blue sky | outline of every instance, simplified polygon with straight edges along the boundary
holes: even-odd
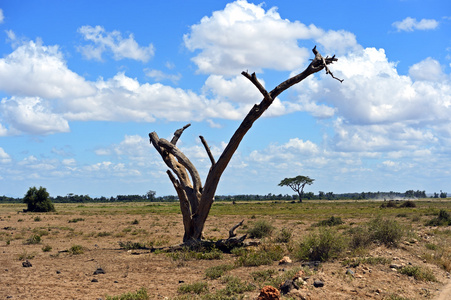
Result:
[[[73,193],[94,196],[115,196],[119,194],[143,194],[152,189],[160,196],[175,193],[165,172],[166,168],[148,141],[148,132],[156,131],[160,137],[170,138],[175,130],[190,122],[178,145],[194,163],[204,179],[210,163],[198,136],[203,135],[217,158],[249,109],[262,98],[254,86],[239,73],[245,70],[255,73],[268,90],[306,67],[312,55],[311,50],[315,44],[323,55],[337,55],[338,62],[330,66],[334,75],[345,80],[341,84],[323,72],[311,77],[282,94],[247,134],[226,171],[218,188],[218,194],[241,194],[294,193],[277,185],[283,178],[304,175],[316,179],[305,191],[343,192],[424,190],[428,193],[451,190],[451,3],[446,0],[321,1],[210,1],[100,1],[2,0],[0,4],[0,195],[20,197],[32,186],[45,186],[52,196]]]

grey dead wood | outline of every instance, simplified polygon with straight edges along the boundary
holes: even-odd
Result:
[[[325,58],[317,51],[316,46],[311,50],[315,56],[305,70],[281,83],[270,92],[267,91],[257,78],[255,73],[241,72],[259,91],[264,96],[260,103],[253,106],[231,138],[228,144],[218,159],[215,160],[204,137],[200,137],[211,163],[210,169],[203,186],[197,169],[183,152],[177,147],[177,143],[183,133],[191,125],[189,124],[175,131],[173,138],[169,141],[159,137],[156,132],[149,133],[150,142],[158,152],[168,168],[167,173],[177,193],[181,210],[184,227],[183,245],[197,245],[202,239],[202,234],[204,226],[214,200],[216,190],[223,173],[242,140],[254,123],[270,106],[276,97],[289,88],[305,79],[309,76],[325,69],[327,74],[341,82],[344,81],[333,76],[328,66],[338,60],[334,56]],[[234,228],[228,239],[222,240],[224,244],[234,243],[241,244],[245,236],[238,238],[233,233]]]

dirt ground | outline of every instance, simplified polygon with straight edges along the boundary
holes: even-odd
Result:
[[[107,295],[114,296],[136,291],[144,286],[151,299],[171,299],[179,295],[177,289],[182,283],[191,283],[202,280],[207,281],[211,292],[220,289],[225,285],[219,280],[206,279],[205,270],[212,266],[228,263],[233,264],[236,258],[229,253],[221,260],[205,260],[175,261],[163,253],[156,254],[146,250],[127,251],[119,248],[118,241],[152,242],[156,246],[166,246],[180,243],[182,238],[181,216],[177,214],[160,215],[152,214],[139,215],[123,214],[87,214],[82,212],[54,214],[29,214],[8,211],[0,213],[0,299],[105,299]],[[389,258],[393,264],[425,266],[433,271],[439,282],[422,282],[401,274],[387,265],[360,265],[354,268],[342,265],[340,260],[322,264],[307,281],[306,287],[300,292],[290,294],[291,299],[301,299],[301,294],[308,299],[438,299],[451,299],[450,286],[444,288],[450,280],[450,275],[435,265],[426,263],[420,256],[420,242],[404,242],[398,249],[388,249],[384,247],[376,247],[369,252],[368,256]],[[229,228],[242,219],[236,216],[209,217],[205,232],[207,238],[227,238]],[[232,269],[229,273],[252,283],[250,272],[272,268],[280,273],[301,265],[300,261],[281,267],[275,262],[272,266],[242,267]],[[310,225],[274,216],[268,218],[277,228],[288,227],[292,229],[296,239],[304,234]],[[30,244],[26,242],[34,234],[41,235],[40,244]],[[73,245],[80,245],[84,250],[82,254],[74,254],[68,251]],[[246,299],[255,299],[260,292],[257,287],[254,291],[245,293]],[[313,287],[313,280],[324,281],[324,287],[318,288]],[[106,274],[93,275],[98,268],[102,268]],[[355,272],[355,276],[345,275],[348,268]],[[31,267],[22,266],[26,259],[31,263]],[[51,246],[51,251],[43,252],[44,246]],[[426,236],[420,238],[434,238]]]

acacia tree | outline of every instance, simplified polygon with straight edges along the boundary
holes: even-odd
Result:
[[[251,74],[243,71],[241,74],[251,81],[263,96],[263,101],[253,106],[231,138],[228,144],[216,162],[205,139],[201,135],[200,138],[211,162],[211,166],[204,185],[195,166],[176,145],[180,137],[189,124],[175,131],[173,138],[169,141],[158,137],[156,132],[149,133],[150,142],[158,152],[169,169],[167,173],[178,195],[184,226],[184,233],[183,240],[184,244],[190,244],[201,240],[203,228],[214,200],[215,193],[221,177],[223,173],[243,138],[253,124],[270,106],[278,95],[287,89],[303,80],[309,76],[324,69],[335,79],[342,81],[334,76],[327,66],[337,60],[334,56],[325,58],[317,51],[316,46],[312,49],[315,56],[305,70],[281,83],[269,93],[258,80],[255,73]],[[233,231],[229,234],[233,237]]]
[[[281,186],[288,186],[294,191],[298,193],[299,197],[299,202],[302,202],[303,192],[305,185],[310,185],[313,183],[314,179],[312,179],[307,176],[302,176],[301,175],[291,178],[286,178],[281,181],[278,185]]]
[[[38,190],[36,187],[30,187],[23,199],[23,202],[27,204],[27,208],[26,211],[33,212],[48,212],[55,211],[54,206],[49,196],[49,194],[45,188],[41,186]]]

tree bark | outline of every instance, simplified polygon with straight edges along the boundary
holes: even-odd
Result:
[[[223,173],[246,133],[249,131],[255,121],[267,110],[273,102],[275,98],[287,89],[303,80],[309,76],[324,69],[335,79],[343,81],[333,76],[327,65],[337,61],[336,56],[323,58],[317,50],[315,46],[312,50],[315,55],[315,57],[306,69],[297,75],[288,79],[280,84],[268,93],[258,80],[254,72],[252,75],[245,72],[240,73],[250,80],[263,95],[263,99],[260,103],[253,106],[231,138],[228,144],[219,158],[216,163],[204,138],[200,137],[212,164],[203,187],[198,173],[195,167],[183,153],[177,148],[176,144],[185,129],[191,125],[189,124],[180,129],[175,132],[171,142],[159,138],[155,131],[149,134],[150,142],[156,149],[161,156],[163,160],[169,168],[168,173],[170,179],[176,191],[179,198],[185,231],[183,241],[186,244],[195,243],[201,240],[203,228],[214,200],[215,193],[221,177]]]

